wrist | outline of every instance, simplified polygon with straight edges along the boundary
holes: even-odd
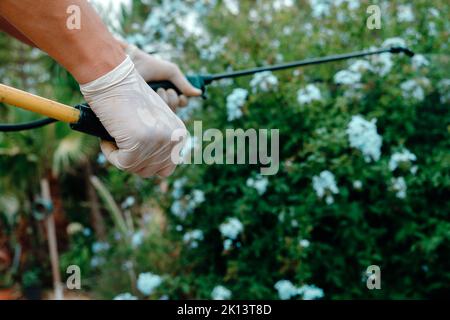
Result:
[[[81,92],[88,101],[100,94],[103,94],[116,86],[117,84],[121,83],[135,70],[134,65],[130,58],[127,55],[124,60],[112,70],[96,79],[87,83],[80,85]]]
[[[123,49],[115,42],[106,42],[102,44],[100,43],[79,52],[78,59],[73,59],[75,60],[72,68],[68,68],[70,71],[80,84],[85,84],[99,78],[115,69],[118,66],[126,59],[126,55]]]

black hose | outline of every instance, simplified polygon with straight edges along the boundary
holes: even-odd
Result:
[[[25,130],[29,130],[39,128],[50,124],[59,121],[51,118],[44,118],[46,119],[41,119],[39,120],[26,123],[16,124],[0,124],[0,132],[15,132]]]

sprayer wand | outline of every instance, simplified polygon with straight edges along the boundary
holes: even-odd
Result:
[[[61,121],[69,123],[72,129],[95,136],[105,140],[114,141],[94,113],[87,104],[81,104],[74,107],[65,105],[13,88],[0,84],[0,103],[3,102],[21,108],[47,116],[49,118],[23,124],[0,124],[0,132],[9,132],[33,129],[41,127],[57,121]],[[201,90],[205,99],[206,97],[206,86],[217,80],[241,77],[268,71],[276,71],[311,65],[314,65],[385,53],[392,53],[394,54],[403,53],[410,57],[415,55],[410,49],[403,47],[392,47],[381,49],[363,51],[334,55],[318,58],[314,58],[297,61],[230,72],[208,75],[195,75],[187,77],[188,81],[195,87]],[[168,81],[148,82],[151,88],[156,91],[160,88],[167,89],[174,89],[177,93],[181,94],[180,90]]]
[[[294,68],[320,64],[355,58],[381,54],[384,53],[391,53],[395,54],[399,53],[403,53],[410,57],[414,56],[414,52],[407,48],[403,47],[393,47],[382,49],[363,51],[334,55],[318,58],[314,58],[291,62],[248,69],[210,75],[200,75],[188,76],[187,78],[192,85],[202,91],[205,98],[206,86],[215,81],[225,79],[235,78],[252,75],[258,73],[269,71],[277,71]],[[170,89],[174,89],[177,93],[181,93],[171,82],[167,81],[151,82],[149,84],[155,91],[159,88]]]

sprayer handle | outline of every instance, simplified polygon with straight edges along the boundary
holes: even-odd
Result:
[[[107,141],[115,142],[114,138],[109,134],[94,112],[92,110],[88,104],[81,104],[74,107],[80,111],[80,115],[78,121],[78,122],[70,124],[71,129],[94,136]]]
[[[172,89],[176,91],[180,96],[182,93],[172,82],[168,81],[156,81],[154,82],[148,82],[148,85],[156,92],[157,90],[161,88],[166,90],[168,89]],[[198,75],[194,75],[192,76],[188,76],[186,77],[189,82],[196,88],[201,90],[202,91],[202,95],[205,99],[206,87],[205,78],[202,76]]]
[[[104,140],[115,142],[114,138],[109,134],[93,111],[88,104],[81,104],[74,107],[80,111],[79,121],[70,125],[72,129],[78,131],[95,136]],[[195,87],[201,90],[204,98],[206,81],[204,76],[197,75],[195,76],[188,76],[187,78],[190,83]],[[160,88],[167,89],[173,89],[179,94],[181,94],[180,90],[172,83],[169,81],[159,81],[157,82],[152,82],[148,83],[151,88],[156,91]]]

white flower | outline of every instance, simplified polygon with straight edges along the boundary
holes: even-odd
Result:
[[[394,64],[392,60],[391,53],[384,53],[371,57],[373,67],[372,69],[373,71],[381,76],[384,76],[388,74],[391,70]]]
[[[94,256],[90,261],[90,263],[91,267],[96,268],[102,265],[106,262],[106,259],[103,257]]]
[[[91,231],[89,228],[84,228],[82,232],[83,232],[83,235],[87,237],[91,235],[92,232]]]
[[[128,196],[122,204],[122,206],[121,204],[122,209],[126,209],[132,207],[135,203],[135,198],[132,196]]]
[[[412,22],[416,19],[415,18],[411,5],[399,5],[397,8],[397,20],[400,22]]]
[[[248,178],[246,185],[249,187],[256,189],[259,195],[263,195],[266,192],[269,182],[267,178],[260,175],[258,175],[255,179],[253,178]]]
[[[353,85],[357,83],[361,80],[361,75],[360,73],[348,70],[342,70],[338,72],[337,72],[334,77],[334,82],[337,84],[349,85]]]
[[[264,92],[266,92],[273,88],[275,88],[278,84],[278,79],[269,71],[263,71],[265,72],[256,73],[250,83],[253,92],[257,92],[259,90],[258,89]]]
[[[195,205],[196,205],[203,203],[205,200],[205,195],[203,191],[201,190],[196,189],[192,191],[192,200]]]
[[[224,48],[228,41],[228,37],[223,37],[221,38],[215,42],[211,43],[210,41],[205,41],[204,44],[201,40],[199,44],[198,43],[200,54],[200,58],[208,61],[212,61],[216,59],[219,55],[220,53],[224,51]]]
[[[192,11],[189,11],[189,9],[184,1],[176,0],[161,0],[151,11],[142,27],[139,29],[139,33],[127,37],[127,42],[144,46],[144,50],[152,50],[152,48],[148,46],[148,39],[155,39],[158,37],[159,41],[156,42],[161,45],[168,42],[168,39],[175,31],[176,26],[180,26],[184,25],[185,32],[190,32],[192,33],[197,29],[185,23],[192,15]]]
[[[435,8],[430,8],[428,11],[430,15],[434,17],[435,18],[439,18],[440,16],[439,10]]]
[[[305,88],[300,89],[297,94],[297,100],[299,104],[307,104],[312,102],[313,101],[320,101],[322,97],[321,98],[321,93],[318,87],[312,84],[308,84]]]
[[[440,101],[444,104],[450,101],[450,79],[443,79],[439,81],[437,85],[438,88],[441,93]]]
[[[349,66],[348,70],[353,71],[351,72],[359,73],[372,70],[372,66],[371,65],[368,61],[360,59],[355,61]]]
[[[172,214],[181,219],[185,219],[188,214],[187,208],[186,207],[182,201],[178,200],[174,201],[171,207],[171,210]]]
[[[301,239],[303,240],[300,240],[299,244],[301,247],[306,248],[310,246],[310,241],[306,239]]]
[[[102,251],[106,251],[109,250],[110,247],[109,243],[105,242],[96,242],[92,244],[92,250],[94,253],[98,253]]]
[[[392,188],[395,192],[396,190],[396,197],[402,199],[406,198],[407,185],[406,184],[404,177],[399,177],[397,178],[392,178],[391,182],[392,184]]]
[[[304,285],[298,289],[299,294],[301,294],[302,295],[304,300],[311,300],[323,298],[324,294],[323,290],[313,285]]]
[[[226,223],[221,224],[219,228],[222,235],[226,238],[230,239],[235,240],[238,236],[243,230],[243,226],[239,219],[235,218],[229,218]]]
[[[161,277],[150,272],[146,272],[148,273],[141,273],[138,278],[137,283],[137,287],[139,291],[143,294],[147,296],[152,294],[157,287],[161,285],[162,281],[162,277]]]
[[[359,8],[360,6],[360,0],[334,0],[334,2],[333,2],[335,6],[339,6],[343,4],[343,3],[347,3],[348,9],[351,10],[355,10]]]
[[[185,177],[182,178],[174,181],[173,186],[172,196],[176,199],[180,199],[183,195],[183,189],[186,184],[188,181],[189,180]]]
[[[248,91],[244,89],[240,88],[237,88],[233,90],[233,91],[227,98],[227,107],[228,121],[232,121],[239,118],[243,115],[243,113],[241,109],[244,105],[246,101],[248,95]]]
[[[287,36],[290,36],[294,30],[295,29],[291,26],[285,26],[282,31],[283,34]]]
[[[402,163],[409,163],[417,160],[417,159],[416,155],[412,153],[407,149],[403,149],[402,151],[394,153],[391,157],[388,166],[391,171],[393,171],[397,169]]]
[[[238,0],[224,0],[224,3],[226,7],[230,12],[230,13],[234,15],[238,15],[240,11],[239,4]]]
[[[97,162],[100,165],[102,165],[106,164],[107,160],[103,153],[102,153],[98,155]]]
[[[191,248],[195,248],[198,247],[198,241],[202,241],[204,239],[204,235],[202,230],[197,229],[189,232],[186,232],[183,237],[183,242],[190,245]]]
[[[256,9],[252,8],[249,11],[248,17],[250,21],[257,23],[259,23],[261,18],[259,13]]]
[[[275,0],[272,5],[274,9],[274,10],[278,11],[284,9],[284,8],[288,8],[293,6],[294,2],[293,0]]]
[[[233,240],[229,239],[225,239],[223,243],[224,250],[227,251],[231,249],[233,245]]]
[[[273,75],[271,71],[266,71],[259,73],[255,74],[253,80],[254,80],[256,75],[260,76],[263,80],[266,77],[273,77],[276,79]],[[275,39],[271,41],[270,46],[274,49],[279,49],[279,48],[281,44],[279,40],[277,39]],[[257,83],[259,82],[261,81],[257,81]],[[263,76],[260,75],[263,74]],[[276,81],[277,83],[277,80]]]
[[[424,67],[429,65],[429,61],[422,55],[420,54],[415,54],[413,58],[412,59],[412,66],[416,69],[420,69],[418,68]]]
[[[197,189],[193,190],[191,194],[186,196],[183,199],[183,190],[185,182],[184,180],[177,180],[174,184],[173,196],[177,199],[172,203],[171,210],[172,214],[180,218],[181,219],[185,219],[187,215],[193,212],[197,206],[205,201],[205,196],[203,191]]]
[[[224,286],[219,285],[215,287],[214,288],[212,291],[211,296],[213,300],[228,300],[230,299],[232,294],[230,290],[224,287]]]
[[[402,90],[402,93],[403,97],[407,99],[412,97],[414,99],[418,101],[423,101],[425,98],[425,91],[422,86],[428,86],[429,84],[429,80],[425,78],[419,78],[415,79],[412,79],[405,81],[399,85]]]
[[[406,47],[406,43],[405,40],[399,37],[392,37],[394,38],[389,38],[384,41],[382,45],[382,47],[390,48],[391,47]]]
[[[201,190],[196,189],[192,191],[192,192],[187,198],[187,202],[185,202],[185,208],[186,214],[190,213],[194,211],[196,207],[205,201],[205,196],[203,191]]]
[[[138,298],[129,293],[123,293],[118,295],[113,299],[116,300],[137,300]]]
[[[77,233],[82,232],[84,229],[83,225],[77,222],[73,222],[69,224],[66,229],[68,235],[73,235]]]
[[[313,176],[312,182],[314,191],[315,190],[318,197],[323,198],[326,194],[326,200],[327,204],[331,204],[334,200],[333,199],[332,194],[338,194],[339,190],[336,184],[335,177],[330,171],[326,170],[320,173],[319,176]],[[330,198],[328,198],[331,197],[331,201]]]
[[[142,230],[139,231],[134,233],[131,238],[131,243],[133,248],[136,248],[140,246],[143,242],[144,238],[144,234]]]
[[[318,18],[329,15],[330,14],[331,4],[329,1],[325,0],[309,0],[310,5],[312,10],[312,13],[313,17]]]
[[[364,94],[363,85],[359,83],[357,83],[348,88],[344,93],[344,97],[351,99],[357,100],[361,100]]]
[[[313,179],[313,186],[316,191],[316,192],[319,197],[323,197],[324,194],[327,189],[331,191],[332,193],[337,194],[338,192],[334,175],[329,171],[326,170],[321,172],[319,176],[314,176]]]
[[[288,300],[297,295],[298,295],[298,288],[294,285],[293,285],[291,281],[287,280],[279,280],[274,286],[274,287],[278,292],[279,298],[282,300]]]
[[[327,195],[325,198],[325,200],[326,204],[330,205],[334,203],[334,197],[331,195]]]
[[[353,187],[358,190],[362,189],[363,184],[362,183],[360,180],[355,180],[353,183]]]
[[[432,21],[428,23],[428,32],[430,36],[436,36],[438,35],[438,31],[436,25],[437,24],[433,21]]]
[[[365,120],[361,115],[352,116],[352,118],[349,123],[346,131],[348,135],[350,146],[357,149],[361,151],[364,157],[366,162],[374,161],[378,161],[381,155],[381,150],[382,140],[381,136],[377,133],[376,120],[375,118],[370,121]]]
[[[129,260],[125,261],[122,265],[122,269],[126,271],[132,270],[133,268],[133,262]]]

